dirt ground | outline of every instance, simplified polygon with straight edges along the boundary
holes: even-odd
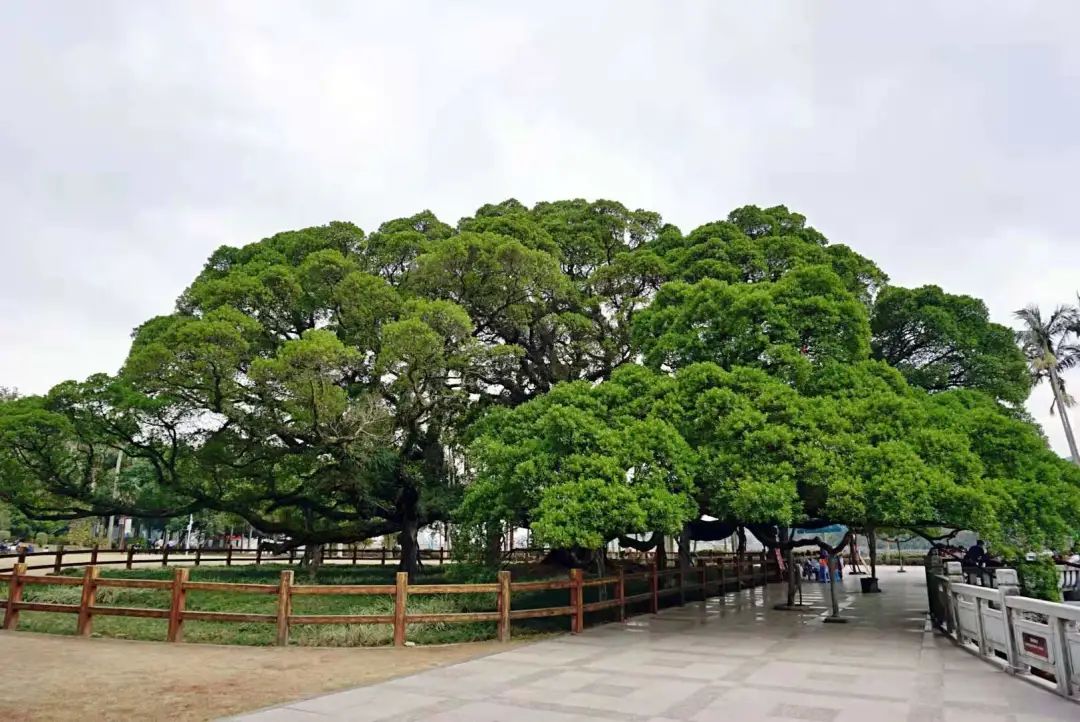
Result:
[[[0,635],[0,720],[11,722],[58,720],[205,720],[280,703],[346,687],[367,684],[506,650],[509,645],[491,642],[405,648],[301,648],[245,647],[75,638],[3,631]]]

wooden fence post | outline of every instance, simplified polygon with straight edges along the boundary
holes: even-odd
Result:
[[[17,563],[21,564],[25,564],[27,555],[27,549],[24,545],[18,549],[18,558]]]
[[[261,565],[262,557],[262,546],[261,539],[257,545],[256,554],[255,565],[257,566]]]
[[[226,566],[232,566],[233,549],[230,545],[227,550],[226,557]]]
[[[99,546],[95,543],[92,548],[91,551],[90,566],[96,566],[98,561],[98,556]]]
[[[99,575],[99,568],[95,566],[88,566],[84,572],[82,591],[77,622],[77,635],[82,636],[89,636],[92,630],[92,608],[95,602],[96,592],[96,581]]]
[[[408,592],[408,572],[397,572],[396,577],[395,595],[394,618],[393,640],[394,646],[399,647],[405,646],[406,628],[405,630]]]
[[[133,557],[135,553],[136,549],[134,546],[129,546],[127,550],[126,557],[126,569],[132,569]]]
[[[651,613],[656,614],[659,609],[659,571],[656,557],[654,556],[651,563],[651,569],[650,580],[652,596],[651,601]]]
[[[625,585],[625,574],[624,569],[621,565],[618,572],[617,592],[617,596],[619,604],[619,622],[625,622],[626,618]]]
[[[584,628],[583,571],[579,568],[571,571],[574,588],[574,624],[573,633],[581,634]]]
[[[189,569],[185,567],[175,568],[171,594],[170,607],[168,621],[167,642],[180,642],[183,638],[183,614],[186,603],[186,593],[184,586],[189,577]]]
[[[19,612],[16,605],[22,601],[23,589],[23,577],[26,573],[26,563],[20,562],[14,565],[9,583],[9,588],[6,608],[3,623],[3,629],[8,630],[13,630],[17,628]]]
[[[62,544],[57,546],[54,568],[54,574],[60,574],[62,567],[62,561],[64,550],[64,545]]]
[[[498,598],[498,609],[499,613],[498,630],[498,638],[500,642],[504,642],[509,641],[510,637],[511,582],[509,571],[504,570],[498,572],[498,583],[499,587]]]
[[[289,631],[289,617],[291,613],[291,588],[293,581],[293,570],[282,570],[278,590],[277,623],[277,630],[276,645],[283,646],[288,645]]]

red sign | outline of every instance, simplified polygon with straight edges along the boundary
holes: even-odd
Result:
[[[1045,659],[1049,659],[1047,644],[1047,640],[1043,637],[1038,636],[1027,633],[1022,633],[1024,650],[1031,655],[1041,657]]]

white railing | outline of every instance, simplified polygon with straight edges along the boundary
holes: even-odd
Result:
[[[1006,663],[1010,672],[1045,680],[1054,679],[1057,693],[1080,703],[1080,606],[1049,602],[1020,596],[1014,571],[1002,569],[997,572],[998,589],[963,583],[957,569],[951,576],[933,572],[927,574],[931,614],[936,625],[952,637],[957,643],[984,658]]]

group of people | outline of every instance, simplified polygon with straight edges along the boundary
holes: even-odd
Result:
[[[809,558],[803,560],[802,565],[803,579],[816,581],[820,583],[827,583],[829,578],[828,556],[823,550],[818,557],[816,566]],[[840,582],[843,578],[844,559],[842,554],[838,554],[836,558],[835,581]]]

